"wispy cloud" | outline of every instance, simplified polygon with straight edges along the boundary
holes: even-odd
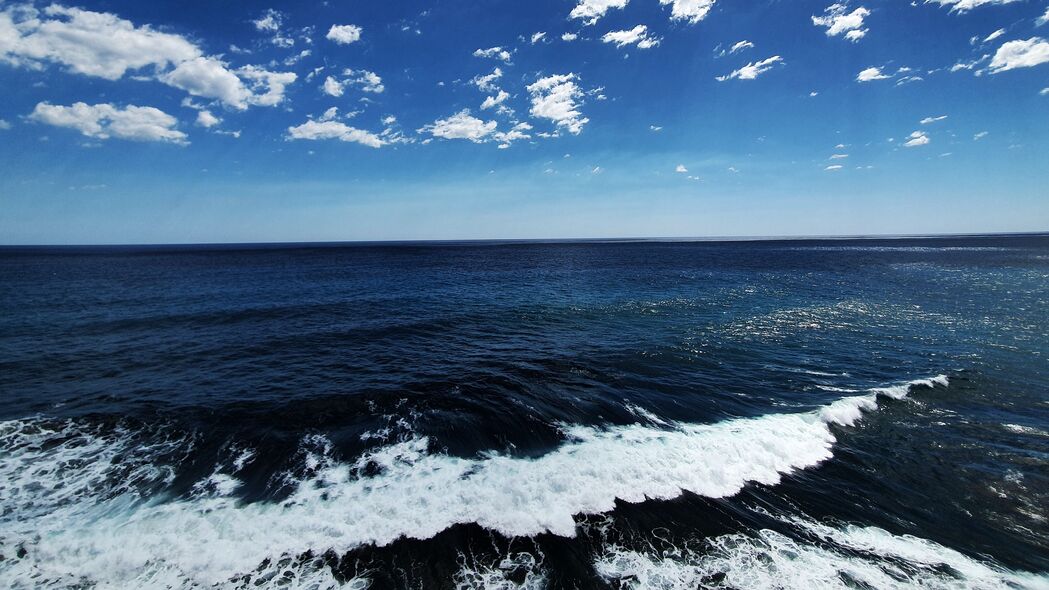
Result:
[[[772,69],[776,64],[783,63],[783,59],[780,56],[776,55],[757,62],[752,62],[726,75],[715,77],[719,81],[726,81],[731,79],[750,80],[755,79],[760,75]]]

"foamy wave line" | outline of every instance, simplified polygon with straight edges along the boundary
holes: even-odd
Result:
[[[1013,572],[995,564],[977,560],[931,541],[908,535],[894,535],[876,527],[847,526],[841,529],[793,518],[792,523],[818,539],[820,543],[802,542],[766,528],[751,534],[735,533],[710,539],[702,550],[675,548],[659,553],[635,551],[613,546],[594,562],[595,569],[602,578],[622,588],[681,590],[715,586],[761,590],[878,588],[887,590],[1012,588],[1032,590],[1049,590],[1049,578],[1024,572]]]
[[[244,504],[229,495],[237,484],[220,477],[211,494],[173,502],[134,504],[123,498],[80,498],[80,502],[40,503],[54,508],[46,517],[5,520],[1,543],[28,547],[27,560],[0,562],[0,583],[14,579],[29,566],[39,581],[82,576],[120,586],[149,572],[164,571],[188,581],[186,587],[217,584],[252,570],[268,558],[332,550],[345,551],[364,544],[385,545],[405,536],[425,540],[456,524],[473,523],[512,537],[550,533],[572,537],[576,531],[575,515],[611,512],[617,500],[628,502],[676,498],[686,491],[714,499],[736,495],[747,483],[777,484],[784,475],[816,465],[832,457],[835,440],[831,424],[850,425],[876,406],[879,395],[902,399],[913,386],[947,385],[947,376],[937,376],[846,398],[811,412],[735,419],[709,425],[677,424],[670,430],[636,424],[607,428],[565,427],[569,442],[543,457],[528,459],[492,454],[473,460],[428,452],[429,440],[420,437],[377,449],[349,464],[315,456],[316,475],[300,482],[285,502]],[[62,481],[42,489],[90,489],[89,480],[98,476],[95,468],[77,471],[66,456],[63,468],[36,470]],[[12,452],[0,457],[0,474],[19,472],[25,460],[47,462],[46,454]],[[34,492],[27,489],[0,496],[0,506],[11,508],[8,501]],[[84,514],[83,505],[93,503],[92,514]]]

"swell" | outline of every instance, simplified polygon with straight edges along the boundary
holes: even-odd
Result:
[[[239,471],[256,458],[252,449],[239,449],[196,486],[190,498],[168,499],[154,491],[170,478],[170,469],[148,459],[173,450],[144,444],[133,433],[117,432],[107,439],[71,426],[49,429],[23,420],[0,424],[4,453],[0,460],[1,545],[27,552],[28,560],[0,563],[0,582],[31,565],[38,580],[56,580],[84,574],[100,580],[134,580],[152,571],[207,585],[222,582],[277,557],[347,551],[365,544],[385,545],[403,537],[427,539],[457,524],[474,523],[508,537],[526,537],[546,533],[569,537],[576,533],[576,515],[610,512],[618,501],[633,503],[676,498],[686,491],[713,499],[734,496],[749,483],[776,484],[785,475],[820,464],[833,456],[833,425],[851,425],[878,406],[880,396],[902,398],[915,387],[947,386],[945,375],[849,396],[810,412],[734,419],[712,424],[667,423],[659,428],[637,424],[602,428],[564,425],[565,443],[553,452],[533,459],[491,454],[467,459],[431,451],[431,440],[417,435],[371,451],[348,463],[334,460],[329,441],[316,435],[304,440],[300,476],[285,475],[295,490],[283,501],[245,504],[236,498]],[[165,445],[191,446],[192,439],[165,441]],[[106,485],[117,474],[120,485]]]

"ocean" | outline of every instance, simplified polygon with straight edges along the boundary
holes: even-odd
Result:
[[[0,587],[14,589],[715,588],[1049,588],[1049,235],[845,240],[528,242],[109,247],[8,247],[0,249]]]

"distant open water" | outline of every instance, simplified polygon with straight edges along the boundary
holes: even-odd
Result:
[[[0,588],[50,588],[507,588],[1049,588],[1049,236],[932,239],[661,243],[649,242],[0,249]]]

